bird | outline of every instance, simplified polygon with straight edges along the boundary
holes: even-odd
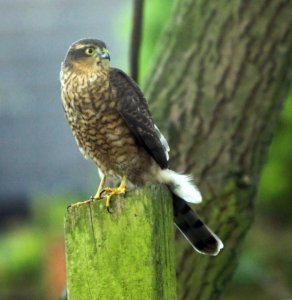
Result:
[[[81,152],[86,159],[91,159],[97,167],[101,180],[95,196],[85,201],[73,204],[72,207],[78,207],[98,200],[106,196],[106,207],[109,208],[111,198],[115,195],[125,193],[126,190],[142,187],[147,184],[165,184],[172,194],[175,225],[197,252],[207,255],[216,256],[224,246],[218,235],[211,231],[198,215],[186,202],[199,203],[203,200],[201,194],[189,175],[180,174],[168,168],[169,153],[170,149],[166,139],[154,122],[145,96],[135,81],[121,70],[110,66],[110,53],[105,43],[101,40],[88,38],[79,40],[71,44],[61,65],[60,77],[61,87],[61,100],[66,117]],[[120,184],[116,187],[105,187],[106,178],[111,178]]]

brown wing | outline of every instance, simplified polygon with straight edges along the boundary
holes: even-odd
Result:
[[[116,88],[118,95],[118,110],[124,121],[135,137],[138,144],[146,149],[148,153],[149,153],[162,169],[167,168],[168,153],[169,149],[165,139],[157,127],[154,123],[145,98],[143,94],[137,85],[132,79],[119,69],[111,68],[110,75],[110,83]]]

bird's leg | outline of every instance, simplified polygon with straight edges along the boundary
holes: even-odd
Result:
[[[98,189],[94,197],[92,197],[92,201],[94,201],[98,200],[102,198],[102,194],[106,179],[106,177],[107,176],[103,175],[100,182]]]
[[[109,213],[110,211],[109,206],[110,208],[110,203],[112,196],[124,193],[125,192],[126,184],[126,176],[123,176],[120,184],[119,187],[113,188],[106,187],[103,191],[110,194],[107,195],[106,202],[106,207]]]
[[[94,197],[90,197],[90,199],[85,201],[79,202],[73,204],[68,206],[68,208],[77,208],[81,206],[86,205],[97,200],[101,199],[102,197],[101,195],[103,191],[104,185],[106,180],[106,176],[104,175],[103,175],[100,182],[98,189]]]

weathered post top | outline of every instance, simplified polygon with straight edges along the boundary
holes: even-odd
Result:
[[[176,284],[172,198],[166,187],[156,185],[126,193],[126,195],[113,198],[111,205],[113,213],[109,214],[105,208],[105,201],[101,200],[92,204],[68,210],[65,220],[66,259],[68,300],[112,300],[131,299],[148,300],[152,299],[167,300],[176,299]]]

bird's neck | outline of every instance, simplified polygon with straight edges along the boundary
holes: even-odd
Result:
[[[81,78],[89,80],[89,82],[92,82],[98,80],[98,81],[102,81],[108,78],[109,74],[109,72],[108,68],[101,67],[99,68],[93,69],[89,69],[85,70],[85,68],[78,68],[78,66],[73,67],[62,64],[60,75],[60,79],[62,83],[66,83],[69,80],[73,80],[78,78],[80,79]]]

